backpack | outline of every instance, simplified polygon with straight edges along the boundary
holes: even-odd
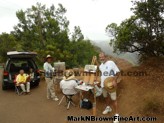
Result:
[[[93,107],[92,102],[87,99],[83,99],[81,102],[80,107],[85,109],[89,109],[88,110],[92,108]]]

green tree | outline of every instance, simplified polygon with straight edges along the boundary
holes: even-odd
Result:
[[[106,27],[106,31],[109,35],[114,37],[111,41],[111,45],[113,45],[115,53],[116,52],[129,52],[134,53],[132,52],[137,52],[142,55],[141,56],[145,57],[164,56],[164,6],[164,1],[162,0],[139,0],[141,1],[136,0],[138,1],[133,1],[133,7],[131,10],[133,11],[134,15],[130,17],[131,18],[124,20],[118,27],[118,25],[114,23],[110,24]]]
[[[75,26],[74,29],[74,34],[73,32],[71,40],[74,41],[79,41],[84,39],[84,37],[81,30],[79,26]]]
[[[39,3],[37,3],[36,6],[33,6],[25,11],[21,10],[17,11],[16,14],[17,18],[19,19],[19,23],[14,27],[14,31],[12,32],[15,36],[18,41],[22,44],[23,50],[28,51],[34,51],[38,52],[39,56],[39,58],[45,57],[47,55],[45,54],[50,54],[53,56],[57,57],[57,59],[61,59],[59,58],[62,57],[63,52],[65,48],[65,45],[69,43],[68,32],[69,32],[68,28],[69,22],[65,16],[66,10],[60,3],[57,9],[53,4],[50,8],[46,8],[46,6]]]
[[[81,66],[82,68],[85,64],[89,64],[90,63],[93,56],[98,54],[97,50],[95,46],[91,44],[90,40],[85,40],[81,30],[79,26],[75,26],[74,28],[74,32],[72,34],[71,40],[69,46],[67,47],[70,52],[70,56],[69,54],[71,61],[70,59],[69,65],[73,67],[73,66],[79,67]]]
[[[60,3],[56,9],[54,5],[53,5],[48,8],[44,5],[37,3],[36,6],[33,6],[25,11],[21,10],[17,11],[16,15],[19,21],[19,23],[14,27],[14,31],[12,33],[15,37],[17,41],[17,43],[21,45],[22,50],[27,51],[34,51],[38,53],[37,61],[41,66],[43,62],[43,58],[48,54],[52,55],[56,60],[65,61],[67,67],[82,66],[89,63],[93,55],[96,55],[96,51],[93,45],[88,41],[84,40],[84,37],[81,30],[79,26],[75,26],[74,31],[72,35],[72,39],[69,39],[69,30],[68,28],[69,22],[65,16],[66,10]]]
[[[70,58],[73,59],[69,61],[71,62],[69,63],[71,67],[75,66],[77,67],[82,66],[80,67],[84,67],[84,65],[92,63],[91,62],[92,58],[94,55],[98,55],[98,51],[97,53],[95,46],[93,46],[89,40],[83,40],[75,42],[71,41],[70,44],[69,48],[70,54]]]
[[[5,61],[7,58],[7,52],[13,50],[14,52],[17,48],[17,50],[21,50],[21,45],[16,43],[16,39],[15,38],[12,34],[2,33],[0,36],[0,46],[1,46],[0,50],[0,54],[1,58],[0,56],[0,62],[5,62]]]

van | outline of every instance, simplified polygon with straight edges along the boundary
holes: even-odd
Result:
[[[9,88],[9,87],[13,87],[14,85],[14,80],[16,76],[17,75],[18,75],[20,70],[23,69],[25,73],[29,74],[27,73],[31,72],[29,71],[32,67],[34,74],[34,78],[30,85],[33,86],[38,86],[40,81],[40,75],[38,67],[34,60],[37,55],[37,53],[35,52],[23,52],[13,51],[9,51],[11,52],[7,52],[8,60],[7,60],[5,65],[4,68],[2,80],[2,90],[5,90]]]

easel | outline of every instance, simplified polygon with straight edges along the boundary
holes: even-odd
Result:
[[[86,76],[84,76],[84,82],[85,82],[90,85],[93,86],[94,102],[93,100],[93,116],[96,116],[97,115],[96,110],[96,92],[95,83],[94,83],[96,79],[97,81],[97,70],[95,73],[91,73],[91,72],[86,73]],[[96,56],[93,56],[92,60],[91,65],[95,65],[95,63],[98,67],[97,58]]]

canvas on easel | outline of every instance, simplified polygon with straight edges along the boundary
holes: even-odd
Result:
[[[84,72],[84,77],[83,81],[87,84],[93,85],[94,83],[95,78],[96,76],[97,66],[95,65],[85,65]]]
[[[55,62],[54,65],[56,77],[57,79],[61,79],[63,76],[63,74],[65,70],[65,62]]]

